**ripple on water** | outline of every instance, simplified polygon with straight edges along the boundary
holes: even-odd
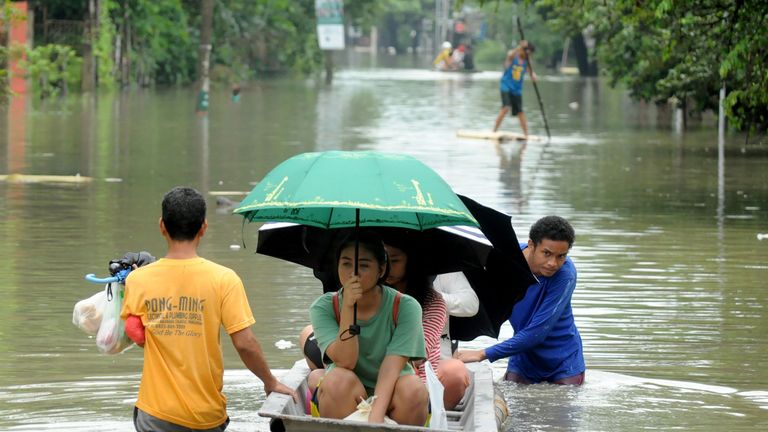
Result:
[[[510,416],[505,426],[508,431],[569,431],[576,430],[609,431],[647,429],[661,430],[722,429],[724,414],[732,418],[726,422],[728,430],[752,430],[762,422],[759,401],[765,397],[765,392],[741,393],[736,389],[729,387],[671,380],[648,379],[589,369],[583,387],[561,386],[545,384],[525,386],[509,383],[500,384],[510,409]],[[694,410],[697,416],[687,415]]]
[[[62,430],[80,432],[112,432],[133,431],[132,407],[136,400],[140,374],[107,378],[103,377],[90,377],[74,382],[53,382],[14,386],[0,390],[0,429],[33,431],[46,430]],[[247,432],[265,430],[268,423],[256,414],[265,394],[261,383],[249,370],[227,370],[224,379],[224,391],[228,398],[228,412],[232,420],[230,429]],[[278,378],[286,370],[274,370]]]

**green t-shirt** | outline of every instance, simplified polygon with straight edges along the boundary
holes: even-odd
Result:
[[[354,371],[368,391],[375,388],[379,370],[384,358],[388,355],[400,355],[412,360],[426,358],[424,340],[421,307],[415,299],[407,295],[402,295],[396,325],[393,320],[392,310],[397,291],[387,286],[383,287],[381,306],[375,315],[367,320],[357,320],[361,330],[358,336],[359,354]],[[310,308],[310,317],[318,344],[323,355],[330,344],[337,339],[339,325],[336,321],[332,299],[333,293],[326,293],[314,301]],[[413,374],[414,371],[410,363],[406,363],[400,375]],[[339,311],[343,304],[343,292],[339,292]],[[326,368],[332,369],[333,363]]]

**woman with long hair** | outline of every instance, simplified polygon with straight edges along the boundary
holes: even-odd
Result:
[[[469,374],[463,362],[452,358],[441,358],[441,351],[440,342],[442,333],[448,319],[447,306],[443,298],[432,286],[431,278],[421,272],[417,254],[409,254],[412,243],[406,231],[400,234],[388,234],[385,238],[385,245],[390,264],[389,273],[385,282],[403,294],[411,296],[417,300],[421,306],[422,312],[422,322],[427,359],[431,364],[444,387],[444,393],[443,402],[446,409],[453,409],[461,400],[469,384]],[[416,361],[417,371],[422,380],[426,380],[425,365],[423,361]]]
[[[424,425],[428,417],[429,396],[426,387],[414,372],[411,362],[425,358],[424,338],[421,322],[421,308],[415,299],[383,284],[387,274],[387,260],[383,242],[376,233],[362,229],[343,241],[337,253],[337,269],[342,288],[337,292],[327,293],[318,298],[309,309],[316,342],[326,369],[314,370],[310,382],[318,382],[312,396],[312,415],[341,419],[354,412],[360,401],[375,396],[368,421],[372,423],[382,423],[387,415],[399,424]],[[359,335],[349,331],[353,321],[355,303],[357,307],[357,320]],[[357,272],[355,272],[355,251],[357,243]]]

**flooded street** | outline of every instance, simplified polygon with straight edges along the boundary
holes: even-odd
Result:
[[[716,129],[702,126],[680,134],[651,107],[643,107],[601,81],[543,75],[539,83],[553,140],[501,143],[455,137],[457,129],[490,129],[499,107],[497,71],[466,75],[406,69],[361,68],[339,71],[331,88],[309,81],[282,80],[255,82],[244,88],[240,102],[233,103],[227,90],[213,91],[209,118],[194,116],[195,93],[188,90],[134,91],[40,103],[17,98],[0,113],[0,174],[77,175],[91,177],[91,182],[69,183],[0,182],[0,430],[132,431],[131,416],[143,363],[138,347],[118,356],[100,355],[91,339],[71,324],[73,304],[102,288],[82,280],[86,272],[106,276],[108,261],[130,251],[147,250],[160,257],[166,248],[157,226],[162,194],[177,184],[195,186],[208,197],[210,228],[202,243],[201,255],[234,269],[243,279],[257,323],[253,328],[273,368],[287,369],[300,357],[295,338],[308,320],[308,306],[323,290],[309,269],[255,253],[258,225],[246,225],[225,206],[218,208],[213,191],[247,192],[276,164],[302,151],[372,150],[410,154],[428,164],[459,193],[511,214],[519,238],[526,239],[530,224],[549,213],[568,217],[577,232],[572,255],[580,276],[573,300],[574,314],[583,339],[587,373],[583,388],[502,385],[510,410],[507,430],[536,431],[714,430],[747,431],[768,429],[768,242],[757,235],[768,232],[768,146],[744,143],[743,135],[726,135],[725,159],[719,165]],[[264,398],[260,383],[243,366],[225,335],[225,385],[233,431],[269,430],[256,413]],[[524,104],[532,134],[546,135],[533,88],[525,87]],[[519,131],[517,119],[507,117],[501,129]],[[482,338],[461,347],[480,348],[495,342]],[[501,377],[507,361],[493,363],[495,377]],[[278,349],[278,341],[293,341],[294,347]],[[511,337],[511,327],[504,326],[501,337]]]

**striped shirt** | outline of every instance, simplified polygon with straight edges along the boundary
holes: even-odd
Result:
[[[440,339],[448,317],[446,304],[442,296],[433,289],[430,288],[425,297],[422,307],[422,320],[427,358],[426,358],[432,365],[433,369],[437,370],[441,358]],[[426,378],[424,367],[424,362],[418,366],[417,373],[424,382]]]

